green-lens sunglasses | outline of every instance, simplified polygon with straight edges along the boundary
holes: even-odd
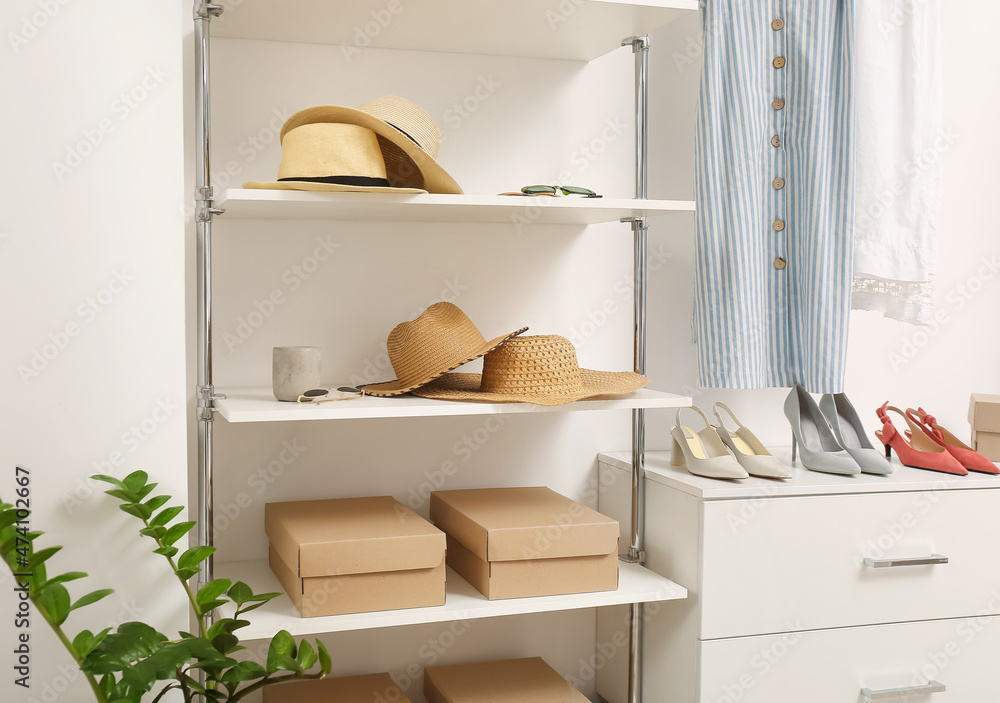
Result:
[[[590,189],[574,186],[531,185],[520,188],[521,192],[526,195],[555,195],[560,191],[565,195],[576,195],[591,198],[599,198],[603,197]]]

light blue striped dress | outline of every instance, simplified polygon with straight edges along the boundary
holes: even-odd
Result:
[[[854,0],[705,0],[701,8],[704,36],[704,57],[696,135],[696,244],[695,321],[701,385],[734,388],[786,387],[799,382],[814,393],[843,391],[852,277],[854,184],[854,109],[853,88]]]

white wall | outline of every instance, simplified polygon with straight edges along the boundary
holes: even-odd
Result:
[[[1000,367],[995,349],[1000,341],[1000,213],[995,206],[998,181],[994,167],[1000,157],[1000,138],[995,127],[1000,113],[1000,94],[991,88],[1000,72],[1000,49],[989,33],[1000,19],[1000,7],[989,0],[964,2],[960,14],[943,2],[942,23],[945,130],[954,135],[954,143],[940,154],[946,181],[935,306],[941,323],[928,329],[905,325],[870,312],[852,312],[846,390],[870,432],[880,427],[874,409],[887,400],[900,408],[923,406],[960,437],[968,437],[967,406],[971,392],[1000,393]],[[658,226],[651,230],[650,247],[665,246],[673,255],[665,269],[650,276],[650,373],[659,389],[693,392],[696,405],[709,409],[715,401],[726,402],[767,445],[790,445],[790,434],[781,409],[787,390],[727,390],[699,388],[689,322],[692,290],[693,218],[674,231]],[[654,34],[651,75],[656,90],[651,101],[653,152],[657,155],[651,169],[650,197],[691,197],[693,192],[693,132],[701,55],[700,20],[693,15]],[[654,413],[647,434],[651,448],[668,448],[672,413]]]
[[[130,10],[119,3],[11,0],[0,7],[0,75],[2,151],[0,181],[0,288],[4,297],[0,421],[0,498],[13,500],[15,464],[31,470],[31,527],[47,532],[40,545],[66,545],[50,562],[50,573],[85,570],[92,577],[68,585],[75,598],[98,588],[113,587],[117,592],[99,604],[71,614],[66,627],[70,633],[139,618],[170,634],[187,625],[186,599],[159,556],[150,554],[151,542],[139,536],[134,522],[87,476],[99,472],[122,476],[141,467],[160,482],[160,491],[185,499],[187,489],[184,289],[182,84],[180,3],[145,3]],[[92,693],[40,616],[31,619],[31,690],[13,686],[13,653],[16,630],[12,614],[17,602],[9,572],[0,577],[0,668],[0,700],[16,702],[88,700]]]

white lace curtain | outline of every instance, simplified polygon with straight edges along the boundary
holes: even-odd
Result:
[[[941,72],[938,0],[860,0],[856,3],[857,153],[854,274],[852,308],[882,312],[886,317],[914,324],[929,324],[932,317],[937,244],[942,196],[941,159],[955,139],[942,125]]]

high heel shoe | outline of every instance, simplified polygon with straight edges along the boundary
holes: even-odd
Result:
[[[760,477],[785,479],[793,477],[793,472],[787,467],[778,462],[751,431],[742,424],[729,407],[722,403],[715,403],[713,407],[714,414],[720,424],[703,430],[699,434],[709,431],[715,431],[734,456],[740,465],[751,475]],[[728,429],[719,410],[724,410],[737,425],[738,429],[734,432]]]
[[[706,415],[700,408],[692,406],[692,409],[702,416],[708,431],[699,433],[681,423],[680,416],[681,409],[677,410],[676,425],[670,430],[673,440],[672,447],[671,464],[675,466],[685,466],[690,473],[711,478],[730,479],[748,478],[749,474],[744,469],[729,452],[719,436],[712,427]]]
[[[867,436],[857,412],[845,393],[824,394],[819,403],[819,407],[829,424],[835,437],[859,466],[863,473],[879,475],[887,475],[893,472],[892,466],[879,450],[875,449]]]
[[[922,407],[915,410],[907,408],[906,417],[914,422],[920,430],[937,444],[943,447],[968,470],[990,474],[1000,474],[1000,468],[986,457],[972,449],[947,430],[938,424],[935,417],[926,413]],[[907,435],[912,435],[912,431],[908,431]]]
[[[845,475],[855,475],[860,473],[860,467],[837,440],[812,396],[802,386],[797,384],[792,389],[784,402],[784,412],[792,429],[792,460],[795,464],[797,451],[801,454],[802,465],[811,470],[820,472]]]
[[[911,467],[938,471],[958,475],[967,475],[967,469],[942,446],[920,431],[910,418],[897,408],[888,405],[888,401],[875,411],[883,424],[882,430],[874,433],[885,446],[886,458],[890,457],[893,448],[903,464]],[[902,416],[909,426],[911,440],[908,442],[905,436],[897,431],[886,411],[892,411]]]

